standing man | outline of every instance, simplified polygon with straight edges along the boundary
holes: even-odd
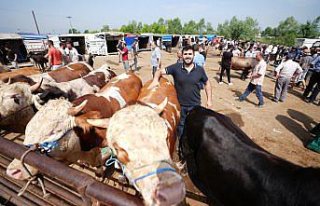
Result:
[[[175,90],[176,88],[178,98],[181,108],[180,121],[178,125],[177,132],[178,137],[180,138],[182,134],[187,113],[195,107],[201,105],[201,99],[200,90],[204,87],[207,99],[207,107],[212,107],[211,86],[210,81],[209,81],[204,69],[201,67],[193,63],[194,54],[194,50],[192,46],[188,45],[182,49],[183,60],[183,64],[177,63],[169,66],[156,72],[152,83],[150,84],[149,88],[152,88],[159,84],[159,80],[162,75],[172,75],[174,80]]]
[[[287,94],[287,90],[291,80],[294,74],[299,74],[302,72],[302,68],[300,66],[297,62],[292,61],[293,57],[290,53],[285,57],[285,61],[280,64],[275,70],[276,75],[275,94],[274,100],[277,104],[278,102],[279,101],[284,102],[285,99]]]
[[[59,51],[61,52],[62,56],[62,64],[63,66],[68,64],[68,58],[66,52],[66,44],[64,42],[60,42],[59,46],[60,44]]]
[[[138,53],[138,40],[137,37],[132,45],[132,51],[133,63],[134,64],[130,65],[131,70],[132,70],[132,66],[134,66],[134,71],[138,71],[137,61]]]
[[[195,54],[193,59],[193,63],[194,63],[199,66],[202,67],[206,66],[205,65],[205,59],[203,55],[201,54],[200,54],[199,50],[199,46],[200,45],[196,44],[194,46],[194,52]]]
[[[68,63],[73,62],[78,62],[79,60],[79,54],[77,50],[77,49],[72,46],[72,42],[69,42],[69,40],[66,44],[66,54],[68,57]]]
[[[60,51],[56,48],[55,48],[52,40],[48,40],[47,45],[48,43],[49,50],[48,48],[48,53],[45,57],[49,58],[48,59],[49,69],[55,70],[62,66],[62,55]]]
[[[152,73],[153,78],[154,76],[156,71],[161,68],[161,54],[159,46],[154,42],[152,42],[152,48],[153,50],[151,56]]]
[[[123,47],[123,43],[122,40],[119,40],[117,46],[116,45],[117,49],[119,58],[119,63],[121,63],[122,55],[121,50],[122,52]]]
[[[312,102],[316,100],[316,98],[320,91],[320,50],[317,51],[317,56],[312,60],[311,65],[314,67],[311,69],[313,72],[310,79],[310,80],[304,93],[303,94],[304,97],[307,102]],[[311,91],[311,96],[310,94]],[[315,85],[315,89],[314,87]]]
[[[250,93],[254,90],[256,90],[256,95],[259,101],[258,107],[260,108],[263,107],[264,104],[262,90],[262,86],[267,66],[260,51],[256,54],[256,58],[258,62],[258,63],[253,70],[251,77],[251,80],[244,93],[239,97],[239,101],[244,101]]]
[[[231,60],[232,60],[233,55],[232,51],[233,47],[232,45],[228,45],[228,47],[227,51],[223,52],[222,58],[221,61],[221,66],[220,79],[219,84],[223,84],[222,79],[223,74],[224,76],[224,72],[226,69],[226,72],[228,80],[228,85],[232,85],[230,77]]]
[[[128,50],[128,49],[125,42],[123,42],[123,47],[121,52],[122,56],[122,60],[125,71],[127,72],[130,66],[129,65]]]

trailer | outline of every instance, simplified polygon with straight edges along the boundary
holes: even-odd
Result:
[[[60,42],[72,42],[73,46],[74,47],[75,47],[80,55],[83,55],[87,53],[87,48],[86,39],[88,35],[89,34],[63,34],[58,36]]]
[[[4,48],[7,48],[11,50],[16,54],[17,54],[17,59],[18,63],[23,63],[28,61],[27,51],[25,46],[23,42],[23,38],[19,34],[13,33],[0,33],[0,51],[1,49],[0,55],[1,63],[5,64],[3,65],[7,65],[10,63],[9,62],[6,57],[7,53],[6,49]]]
[[[91,54],[96,55],[100,55],[117,54],[117,45],[119,40],[124,40],[124,33],[122,32],[100,32],[102,33],[91,34],[93,35],[87,37],[87,43],[88,53]]]
[[[48,39],[48,37],[49,36],[45,35],[30,33],[17,33],[21,36],[22,36],[24,44],[28,53],[33,52],[31,53],[44,52],[47,48],[46,43]]]

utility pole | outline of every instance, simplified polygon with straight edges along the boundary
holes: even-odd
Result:
[[[73,17],[70,16],[65,17],[69,19],[69,21],[70,25],[72,34],[74,33],[73,28],[71,22],[71,18]]]
[[[36,27],[38,34],[40,34],[39,28],[37,22],[34,11],[32,9],[32,13],[33,17]]]

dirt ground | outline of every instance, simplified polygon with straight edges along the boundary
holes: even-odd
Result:
[[[275,79],[265,76],[263,89],[265,105],[262,109],[257,107],[258,100],[254,93],[249,96],[247,101],[243,102],[236,101],[236,98],[245,90],[250,80],[244,81],[240,80],[240,71],[231,71],[231,80],[234,84],[231,86],[226,85],[226,77],[224,77],[225,84],[221,85],[218,84],[219,67],[218,62],[221,58],[215,54],[217,52],[210,48],[205,67],[207,74],[212,85],[213,101],[212,109],[228,116],[254,141],[268,151],[289,161],[302,166],[307,166],[320,167],[320,154],[316,153],[305,148],[304,146],[310,139],[310,135],[308,131],[320,121],[320,114],[319,106],[312,103],[306,103],[301,99],[302,93],[301,88],[295,88],[289,92],[287,99],[284,103],[275,103],[271,100],[274,92]],[[138,57],[139,75],[144,83],[151,78],[150,51],[140,52]],[[106,57],[96,57],[94,67],[97,68],[106,62],[118,74],[124,72],[122,63],[118,63],[118,55],[111,55]],[[176,62],[176,50],[173,50],[171,54],[161,50],[162,58],[162,66],[165,67]],[[206,102],[204,91],[202,91],[202,104]],[[272,71],[273,67],[268,65],[268,71]]]

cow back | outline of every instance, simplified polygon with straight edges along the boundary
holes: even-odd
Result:
[[[38,74],[40,73],[39,69],[38,69],[35,67],[25,67],[17,69],[10,71],[12,72],[1,73],[0,76],[0,80],[2,80],[2,81],[6,79],[16,77],[14,76],[20,75],[29,76],[34,74]]]
[[[254,58],[237,57],[232,57],[231,66],[232,69],[237,70],[250,69],[254,68],[257,63],[257,60]]]
[[[190,112],[186,119],[185,126],[180,145],[183,157],[187,162],[187,166],[189,175],[194,184],[207,196],[212,200],[216,200],[223,205],[227,206],[238,205],[282,206],[301,205],[318,205],[320,198],[318,195],[320,191],[320,169],[314,168],[302,168],[276,156],[268,152],[256,144],[239,128],[227,117],[223,115],[202,107],[197,107]]]
[[[178,123],[180,119],[180,105],[178,101],[177,94],[173,84],[165,78],[161,78],[159,82],[159,87],[150,90],[148,88],[152,80],[149,80],[143,87],[138,98],[138,103],[145,105],[158,105],[164,101],[167,97],[168,102],[160,116],[165,120],[168,127],[168,136],[167,141],[171,156],[173,153],[175,148],[176,134],[176,128]]]
[[[79,62],[81,63],[75,63],[69,64],[58,69],[50,72],[48,72],[48,74],[54,81],[58,83],[61,82],[65,82],[82,77],[88,74],[92,69],[92,67],[87,64],[83,62]]]
[[[98,146],[101,146],[101,144],[106,138],[106,129],[99,128],[90,126],[86,121],[88,119],[92,119],[109,118],[117,111],[126,106],[131,105],[136,103],[139,94],[142,86],[142,83],[139,77],[132,73],[130,74],[122,74],[114,78],[98,92],[95,94],[91,94],[85,95],[77,99],[72,102],[74,106],[80,105],[83,101],[87,100],[87,104],[76,117],[76,122],[82,126],[75,128],[75,131],[79,137],[81,142],[81,148],[86,151]],[[86,130],[83,128],[88,128]]]

